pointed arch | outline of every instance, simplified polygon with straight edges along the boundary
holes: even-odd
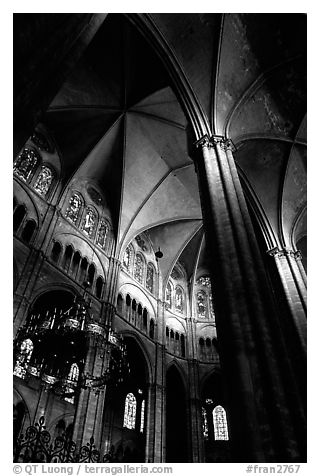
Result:
[[[126,339],[132,339],[139,349],[143,357],[145,365],[146,374],[147,380],[146,378],[146,383],[149,384],[153,382],[154,376],[154,365],[152,361],[153,360],[148,351],[143,340],[142,339],[136,332],[130,330],[126,330],[119,333]]]

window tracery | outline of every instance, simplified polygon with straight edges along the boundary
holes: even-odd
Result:
[[[93,209],[89,208],[87,208],[85,215],[82,222],[82,231],[91,238],[93,237],[94,232],[96,225],[96,214]]]
[[[50,188],[53,179],[53,175],[52,171],[49,167],[45,166],[41,166],[41,169],[39,173],[35,183],[34,188],[38,193],[44,196],[46,196]]]
[[[25,339],[21,344],[19,351],[19,352],[15,365],[14,369],[13,374],[21,378],[24,378],[26,374],[26,370],[29,362],[30,361],[33,350],[33,342],[29,339]]]
[[[67,218],[75,224],[76,224],[77,221],[79,216],[82,204],[82,201],[80,197],[77,193],[74,193],[70,198],[68,207],[65,214],[66,218]]]
[[[182,287],[177,286],[175,290],[175,309],[181,312],[183,311],[183,301],[184,303],[183,290],[180,288]]]
[[[206,316],[207,310],[206,302],[207,298],[206,294],[202,291],[198,291],[197,296],[197,305],[198,317],[203,318],[207,317]]]
[[[124,267],[127,271],[131,271],[130,270],[132,255],[132,250],[131,246],[128,246],[125,250],[123,255],[123,259],[122,262]]]
[[[136,408],[137,404],[135,396],[131,393],[128,393],[125,400],[125,408],[123,426],[129,429],[134,429],[135,427],[136,413]]]
[[[106,247],[105,246],[106,241],[106,237],[108,233],[109,229],[107,222],[105,220],[101,220],[99,226],[97,234],[97,244],[102,248]]]
[[[209,318],[214,319],[215,315],[214,314],[213,301],[211,289],[211,281],[209,276],[201,276],[196,280],[195,284],[198,289],[195,293],[196,298],[196,302],[197,314],[199,319],[207,319]]]
[[[172,286],[170,282],[168,282],[166,287],[165,300],[168,307],[168,308],[172,308]]]
[[[137,254],[135,260],[134,277],[141,285],[143,282],[143,278],[144,264],[142,256],[139,254]]]
[[[227,422],[226,417],[226,413],[223,407],[219,405],[213,409],[212,413],[213,417],[214,433],[215,440],[227,440],[229,439],[228,434]]]
[[[34,172],[39,160],[38,155],[31,149],[25,148],[18,157],[15,162],[13,170],[15,174],[21,178],[22,180],[27,181],[30,179]]]
[[[42,165],[34,187],[35,191],[39,193],[41,195],[46,196],[48,192],[51,185],[53,179],[53,175],[52,170],[48,167],[44,165]]]
[[[153,265],[150,263],[148,263],[147,268],[146,284],[146,288],[152,293],[154,293],[154,271]]]
[[[211,281],[209,276],[201,276],[196,280],[196,284],[199,285],[207,287],[207,288],[211,289]]]
[[[68,380],[70,380],[74,382],[77,382],[79,377],[79,368],[77,364],[75,363],[73,363],[70,368],[70,370],[68,376]]]

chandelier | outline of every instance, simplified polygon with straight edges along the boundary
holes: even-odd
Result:
[[[103,325],[90,314],[91,302],[83,297],[76,296],[69,309],[56,309],[29,316],[25,325],[20,328],[14,341],[14,374],[21,378],[37,377],[46,389],[51,389],[59,396],[73,403],[74,397],[81,388],[92,388],[99,391],[106,386],[110,389],[119,386],[130,371],[128,366],[126,348],[122,336],[113,331],[110,325]],[[105,358],[106,364],[106,370],[98,377],[84,372],[85,364],[90,344],[97,347],[100,352],[100,357]]]

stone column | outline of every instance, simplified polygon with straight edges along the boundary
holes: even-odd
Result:
[[[304,353],[306,353],[307,322],[306,319],[306,288],[296,261],[295,255],[293,251],[288,249],[280,250],[277,247],[268,251],[269,256],[273,257],[282,283],[287,302],[289,306],[294,323],[294,326],[298,336],[299,342]]]
[[[216,318],[217,334],[221,349],[221,362],[228,398],[227,409],[230,426],[230,442],[234,461],[302,461],[305,457],[305,416],[303,410],[302,400],[286,348],[287,343],[279,322],[279,316],[267,278],[233,157],[232,144],[221,137],[205,137],[196,143],[199,151],[196,164],[206,237],[211,263],[211,275],[215,284],[213,296],[216,307]]]
[[[103,346],[96,339],[94,335],[88,335],[88,349],[84,369],[86,388],[81,388],[78,400],[74,423],[73,438],[77,445],[78,450],[84,445],[93,437],[96,446],[99,451],[102,426],[102,419],[106,388],[103,386],[99,387],[95,385],[94,381],[102,375],[106,368],[108,363],[108,357],[104,350]]]
[[[189,398],[190,418],[191,452],[191,462],[205,462],[205,457],[202,430],[201,396],[200,393],[199,370],[199,364],[197,360],[191,360],[188,362],[189,372]]]
[[[301,279],[302,279],[305,286],[306,288],[307,284],[307,279],[306,272],[302,263],[302,255],[300,251],[296,251],[294,254],[296,260],[300,273]]]
[[[155,372],[154,381],[149,383],[148,393],[147,410],[146,433],[146,462],[161,462],[165,461],[165,403],[166,393],[164,379],[164,364],[165,350],[164,346],[157,343],[156,346]]]
[[[106,392],[109,390],[104,386],[99,387],[95,386],[91,386],[89,381],[89,387],[81,389],[77,405],[74,427],[74,432],[73,437],[78,446],[85,445],[93,435],[97,449],[100,449],[101,439],[103,431],[103,417]],[[109,257],[109,264],[105,289],[104,300],[101,309],[100,320],[100,324],[108,329],[109,327],[113,328],[113,324],[116,300],[116,294],[120,265],[120,261],[113,257]],[[108,367],[110,354],[107,349],[108,345],[90,335],[88,338],[88,350],[85,364],[84,373],[89,376],[87,380],[99,378]]]

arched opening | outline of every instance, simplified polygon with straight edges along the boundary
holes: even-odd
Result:
[[[132,321],[135,325],[136,319],[136,314],[137,308],[137,304],[135,299],[133,299],[132,302],[132,313],[131,315]]]
[[[96,282],[96,294],[97,298],[99,298],[100,299],[102,295],[103,281],[102,277],[100,276],[99,276]]]
[[[72,275],[75,277],[77,276],[78,271],[81,259],[81,255],[80,255],[79,251],[76,251],[73,256],[71,268]]]
[[[13,216],[13,231],[16,232],[17,232],[26,214],[26,210],[24,206],[23,205],[19,205],[15,210]]]
[[[125,378],[123,384],[112,390],[112,398],[106,399],[104,411],[104,422],[103,443],[107,441],[106,450],[111,453],[113,462],[125,462],[136,463],[145,461],[146,429],[147,425],[148,403],[148,366],[144,355],[140,347],[134,338],[125,336],[124,341],[126,345],[127,353],[127,360],[130,367],[130,371]]]
[[[123,298],[121,294],[118,294],[117,299],[117,311],[119,315],[122,315],[123,311]]]
[[[62,247],[60,243],[58,242],[54,242],[51,253],[51,258],[53,262],[58,263],[59,261],[62,250]]]
[[[181,334],[181,356],[184,357],[185,357],[185,338],[183,334]]]
[[[88,262],[86,258],[83,258],[81,261],[79,277],[79,281],[78,279],[80,285],[83,285],[84,281],[85,282],[87,271],[88,266]]]
[[[65,250],[63,263],[63,267],[66,272],[68,272],[70,265],[73,253],[73,249],[71,245],[68,245]]]
[[[150,321],[149,336],[152,339],[154,339],[154,334],[155,326],[154,321],[152,318]]]
[[[137,319],[137,326],[140,330],[142,326],[142,317],[143,309],[142,311],[142,306],[139,302],[138,308]]]
[[[188,451],[188,431],[186,405],[186,401],[185,388],[180,374],[175,366],[171,366],[166,375],[166,462],[189,462]]]
[[[148,322],[148,312],[144,307],[143,314],[143,328],[144,332],[147,332]]]
[[[88,280],[90,284],[91,287],[92,285],[94,280],[95,272],[95,265],[92,263],[91,263],[88,270]]]
[[[201,395],[202,405],[202,416],[203,420],[202,422],[205,453],[205,462],[230,462],[229,445],[229,436],[225,406],[225,398],[222,385],[222,379],[220,374],[214,373],[209,376],[205,381],[203,386]]]
[[[34,232],[36,228],[36,222],[33,220],[28,220],[23,229],[21,237],[26,243],[30,243],[33,236]]]

